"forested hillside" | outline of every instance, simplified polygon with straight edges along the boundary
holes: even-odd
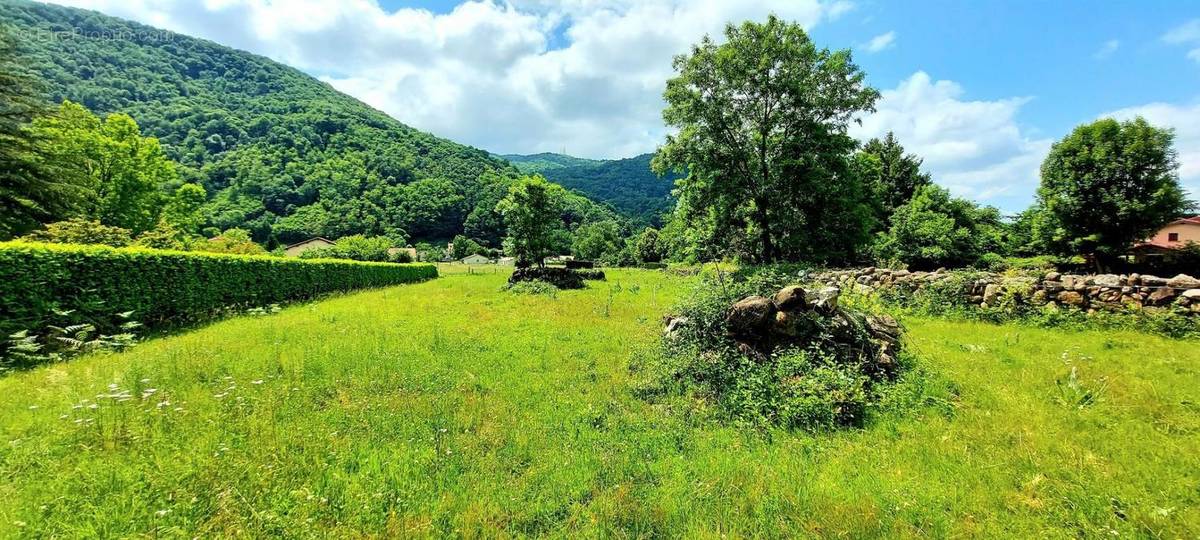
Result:
[[[594,200],[608,203],[627,216],[652,224],[660,224],[662,216],[674,208],[675,200],[670,196],[676,176],[659,177],[650,170],[651,153],[618,160],[593,160],[551,153],[529,155],[502,155],[524,173],[541,173],[548,179],[569,189],[577,191]]]
[[[337,237],[353,234],[382,235],[411,239],[447,239],[463,232],[497,247],[504,229],[494,209],[518,171],[485,152],[417,131],[297,70],[259,56],[90,11],[11,0],[0,0],[0,22],[11,25],[15,35],[34,37],[21,40],[23,62],[45,81],[45,96],[52,101],[72,100],[100,115],[119,112],[133,116],[145,134],[159,138],[168,157],[180,164],[180,181],[202,184],[209,197],[204,209],[207,230],[248,229],[257,241],[286,243],[314,235]],[[575,214],[611,213],[580,198],[571,204]]]

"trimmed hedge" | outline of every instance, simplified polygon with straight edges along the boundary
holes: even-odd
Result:
[[[438,277],[434,265],[377,263],[325,259],[303,260],[264,256],[249,256],[102,246],[0,242],[0,338],[22,330],[39,331],[52,324],[91,322],[103,332],[120,324],[115,314],[132,311],[131,318],[150,328],[170,327],[211,318],[227,309],[309,299],[328,293],[416,282]],[[72,309],[71,315],[55,314]]]

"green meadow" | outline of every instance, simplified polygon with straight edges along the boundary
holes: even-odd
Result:
[[[565,537],[1109,537],[1194,538],[1200,535],[1200,346],[1129,332],[1071,332],[906,317],[909,346],[918,352],[930,389],[922,405],[910,413],[877,416],[865,428],[832,432],[760,431],[724,422],[701,402],[641,398],[637,365],[656,350],[662,316],[692,283],[660,271],[615,270],[585,290],[526,296],[500,291],[506,275],[488,268],[479,273],[444,272],[441,279],[292,305],[275,314],[242,316],[140,344],[125,353],[98,353],[0,378],[0,537],[412,537],[496,537],[542,535]]]

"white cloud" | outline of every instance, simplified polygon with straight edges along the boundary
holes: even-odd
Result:
[[[662,95],[673,57],[707,34],[718,36],[727,21],[763,20],[770,12],[808,27],[844,14],[854,6],[845,0],[753,0],[734,2],[723,0],[515,0],[511,3],[492,0],[472,0],[443,15],[419,9],[384,10],[373,0],[204,0],[57,0],[197,36],[264,55],[302,69],[410,125],[461,142],[500,152],[565,151],[587,157],[622,157],[652,150],[667,132],[661,121]]]
[[[1113,39],[1104,43],[1093,55],[1094,59],[1100,60],[1108,58],[1120,48],[1120,40]]]
[[[1163,41],[1174,44],[1180,44],[1200,41],[1200,19],[1193,19],[1185,23],[1172,29],[1162,36]]]
[[[1175,145],[1180,166],[1179,173],[1181,181],[1194,199],[1200,197],[1200,96],[1195,102],[1185,105],[1178,105],[1166,103],[1153,103],[1121,109],[1100,116],[1126,120],[1141,116],[1154,125],[1161,127],[1169,127],[1175,129]]]
[[[1193,19],[1185,23],[1172,29],[1162,36],[1162,40],[1167,43],[1178,45],[1187,45],[1195,47],[1188,51],[1186,56],[1193,61],[1200,62],[1200,19]]]
[[[1038,170],[1052,141],[1033,137],[1018,126],[1015,116],[1029,98],[1014,98],[991,101],[964,101],[964,88],[954,82],[945,80],[934,81],[925,72],[916,72],[893,89],[884,90],[876,113],[862,118],[862,125],[852,127],[851,134],[863,141],[893,131],[907,150],[924,158],[924,168],[933,174],[934,180],[957,195],[968,197],[1012,211],[1020,210],[1029,203],[1038,183]]]
[[[869,53],[874,53],[882,51],[894,45],[895,39],[895,31],[890,31],[886,33],[878,35],[873,38],[861,46]]]

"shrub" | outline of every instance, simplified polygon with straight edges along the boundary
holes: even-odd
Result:
[[[552,284],[541,281],[524,281],[505,285],[505,289],[515,294],[530,295],[542,295],[556,298],[559,289]]]
[[[381,236],[373,237],[366,237],[362,235],[353,235],[339,238],[334,246],[306,250],[299,255],[301,259],[320,259],[324,258],[345,259],[368,262],[412,262],[399,260],[387,252],[394,246],[394,241],[390,238]],[[400,252],[404,258],[409,258],[406,253]]]
[[[59,323],[55,313],[72,313],[71,322],[96,326],[98,334],[115,334],[120,325],[117,314],[131,312],[133,318],[151,328],[169,327],[211,318],[226,309],[313,298],[326,293],[414,282],[437,277],[437,269],[430,265],[405,265],[324,260],[308,261],[262,256],[241,256],[128,248],[8,242],[0,245],[0,336]]]
[[[583,278],[579,272],[560,267],[528,267],[515,269],[508,281],[509,285],[524,281],[539,281],[551,284],[560,289],[581,289],[585,287]]]
[[[245,255],[258,255],[267,254],[266,250],[252,240],[249,233],[242,229],[230,229],[206,241],[195,242],[194,250],[215,253]]]
[[[129,229],[104,225],[98,221],[74,218],[67,220],[48,224],[44,229],[32,232],[22,239],[31,242],[61,243],[68,244],[97,244],[115,247],[124,247],[134,243]]]

